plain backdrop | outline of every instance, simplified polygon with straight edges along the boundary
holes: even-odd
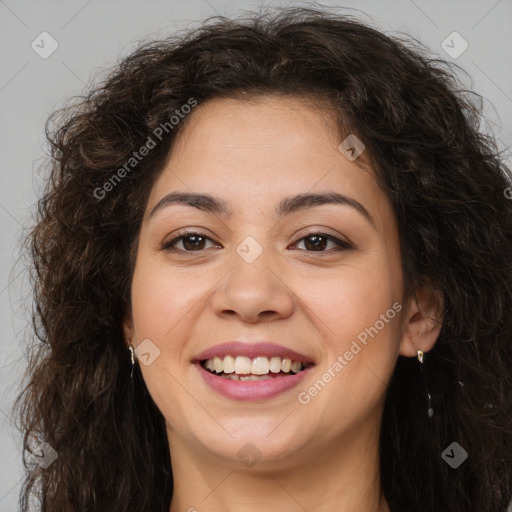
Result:
[[[30,330],[29,315],[31,296],[24,260],[20,259],[20,238],[30,226],[42,183],[38,170],[47,149],[43,125],[50,114],[72,96],[83,93],[95,73],[104,68],[111,68],[143,39],[163,37],[183,28],[193,29],[202,20],[219,14],[227,16],[263,5],[311,5],[311,2],[266,2],[222,0],[172,0],[128,1],[114,0],[32,1],[0,0],[0,156],[0,395],[0,512],[15,512],[22,478],[21,437],[11,412],[13,401],[20,389],[26,367],[22,344]],[[357,9],[354,14],[390,35],[403,32],[417,38],[443,59],[458,63],[469,75],[460,75],[466,87],[483,95],[485,99],[481,129],[494,131],[502,150],[510,148],[512,137],[512,29],[512,0],[359,0],[355,1],[326,1],[322,4]],[[59,45],[51,55],[45,55],[53,46]],[[451,47],[447,54],[445,39]],[[510,156],[505,159],[510,167]]]

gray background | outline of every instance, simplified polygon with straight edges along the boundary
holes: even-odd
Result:
[[[201,20],[217,14],[227,15],[260,6],[261,2],[222,0],[163,0],[139,1],[101,0],[59,1],[0,0],[0,108],[2,113],[0,127],[0,225],[1,229],[0,280],[0,512],[16,512],[22,472],[21,438],[10,414],[14,398],[18,392],[26,367],[22,349],[23,340],[29,329],[30,294],[24,260],[20,260],[20,237],[30,225],[41,183],[37,170],[47,149],[44,134],[44,123],[49,114],[70,97],[81,93],[98,70],[113,66],[143,38],[162,37],[183,28],[193,28]],[[470,75],[462,76],[465,86],[485,96],[485,118],[480,125],[483,130],[493,129],[503,150],[510,148],[512,128],[512,71],[511,67],[512,41],[512,0],[445,0],[441,1],[397,0],[390,1],[372,0],[340,1],[323,4],[354,8],[363,12],[357,15],[389,34],[404,32],[417,38],[445,60],[458,62]],[[30,45],[45,30],[58,42],[58,49],[47,59],[41,58]],[[454,30],[468,42],[468,49],[457,58],[450,57],[440,45]],[[262,2],[268,5],[310,5],[311,2],[274,2]]]

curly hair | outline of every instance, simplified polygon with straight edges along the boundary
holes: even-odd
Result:
[[[169,121],[194,100],[198,105],[216,97],[253,98],[269,94],[290,95],[329,105],[343,133],[353,133],[364,142],[378,182],[392,202],[398,222],[406,298],[421,284],[443,295],[443,327],[433,350],[425,357],[435,415],[429,419],[423,381],[414,358],[399,357],[387,391],[380,437],[380,465],[382,490],[393,512],[504,512],[512,496],[512,202],[507,196],[512,178],[492,135],[479,132],[480,96],[464,89],[452,65],[431,56],[417,39],[386,35],[350,16],[329,9],[293,7],[260,12],[237,18],[211,17],[195,29],[141,44],[97,85],[50,116],[45,127],[50,149],[49,174],[26,245],[31,261],[35,305],[32,312],[34,334],[29,356],[29,377],[15,404],[24,433],[23,458],[26,475],[20,495],[21,509],[26,512],[30,496],[37,489],[42,511],[168,511],[174,489],[164,418],[148,393],[138,365],[131,383],[129,361],[121,324],[130,310],[130,290],[141,221],[151,189],[177,134],[185,127],[193,112],[175,124]],[[26,460],[35,438],[54,447],[59,457],[45,470]],[[455,471],[440,456],[454,440],[468,452],[469,458]],[[144,158],[125,166],[156,133],[159,139]]]

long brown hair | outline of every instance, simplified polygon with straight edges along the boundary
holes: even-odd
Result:
[[[325,8],[289,8],[257,12],[234,20],[215,16],[193,31],[142,44],[105,79],[77,101],[52,114],[45,129],[52,153],[46,187],[38,205],[37,220],[26,242],[33,262],[35,336],[30,345],[29,378],[15,405],[25,434],[26,477],[20,498],[21,511],[27,511],[30,491],[39,491],[42,512],[129,511],[168,512],[174,486],[163,415],[152,401],[137,365],[131,382],[129,358],[123,338],[122,321],[130,310],[130,288],[140,224],[150,191],[172,144],[188,117],[175,124],[169,119],[192,98],[200,104],[218,96],[248,97],[278,92],[328,102],[346,133],[354,133],[363,141],[375,165],[376,178],[392,200],[398,221],[407,297],[418,283],[441,291],[445,302],[444,323],[439,339],[424,361],[430,377],[434,416],[428,418],[425,391],[416,360],[400,357],[389,385],[381,434],[380,450],[382,489],[393,512],[503,512],[512,497],[512,204],[505,191],[511,186],[511,173],[501,159],[493,137],[478,132],[479,108],[475,96],[464,90],[451,66],[430,56],[418,42],[394,39],[356,20]],[[30,463],[31,439],[47,442],[59,455],[46,469]],[[454,441],[465,449],[469,458],[455,471],[440,455]],[[146,157],[135,163],[129,158],[158,133],[162,135]]]

